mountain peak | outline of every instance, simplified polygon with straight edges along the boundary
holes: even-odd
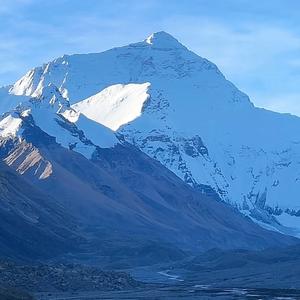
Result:
[[[40,104],[45,105],[43,106],[55,108],[57,113],[62,112],[62,110],[68,109],[70,105],[68,100],[63,97],[60,92],[58,88],[52,83],[47,84],[49,85],[37,87],[36,91],[32,94],[33,99],[35,99],[39,100]]]
[[[150,45],[157,48],[173,49],[176,48],[185,48],[178,40],[168,33],[164,31],[160,31],[158,32],[152,33],[146,40],[145,38],[145,42]]]

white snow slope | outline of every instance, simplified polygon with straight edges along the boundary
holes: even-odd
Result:
[[[76,112],[71,108],[67,99],[63,98],[58,89],[54,85],[50,84],[47,86],[41,87],[35,92],[34,97],[25,100],[19,105],[5,113],[0,120],[0,138],[23,138],[23,124],[24,118],[31,117],[34,124],[46,133],[56,139],[56,142],[69,149],[80,153],[90,160],[97,146],[103,148],[110,148],[115,146],[119,141],[113,131],[98,123],[97,123],[78,112]]]
[[[223,200],[232,204],[261,224],[273,229],[296,235],[300,235],[300,145],[300,118],[285,114],[281,114],[254,107],[247,96],[226,79],[214,64],[190,51],[166,32],[158,32],[141,42],[95,54],[91,54],[64,56],[30,71],[10,88],[10,94],[33,96],[42,88],[51,84],[57,86],[61,94],[73,104],[73,108],[93,120],[107,126],[121,134],[130,142],[152,157],[157,159],[184,180],[192,185],[197,186],[202,184],[211,186]]]
[[[79,111],[91,119],[108,127],[113,130],[117,130],[121,126],[135,119],[141,115],[143,106],[149,95],[146,93],[150,84],[146,83],[144,84],[131,84],[123,85],[119,84],[111,86],[85,100],[73,105],[73,108],[77,111]]]

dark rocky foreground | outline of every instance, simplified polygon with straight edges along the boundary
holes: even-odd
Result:
[[[298,272],[299,268],[297,263],[298,253],[298,247],[293,247],[279,252],[274,250],[273,255],[271,250],[259,252],[239,251],[224,252],[216,250],[212,250],[197,257],[186,259],[180,262],[172,264],[160,264],[155,266],[129,270],[133,277],[124,272],[104,271],[96,267],[76,264],[46,264],[26,265],[4,260],[0,262],[0,300],[15,300],[19,299],[28,300],[34,299],[39,300],[68,300],[129,299],[249,299],[300,299],[300,288],[297,288]],[[255,269],[252,265],[251,261],[256,261]],[[33,296],[21,291],[29,291]],[[296,254],[291,257],[292,251]],[[241,263],[243,257],[244,264]]]
[[[47,265],[23,265],[12,262],[2,261],[0,264],[0,286],[1,286],[7,289],[12,289],[16,288],[22,290],[28,291],[32,293],[41,292],[66,292],[94,291],[105,290],[119,290],[137,287],[140,284],[127,274],[128,273],[109,271],[103,271],[98,268],[71,264]]]
[[[18,299],[27,300],[33,300],[34,298],[33,296],[26,292],[18,290],[19,289],[9,288],[0,288],[0,299],[3,300],[20,300]]]

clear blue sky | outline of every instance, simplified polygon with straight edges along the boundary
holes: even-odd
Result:
[[[0,85],[12,83],[29,69],[63,54],[94,52],[99,52],[109,48],[142,40],[153,32],[163,30],[173,35],[194,52],[216,63],[227,78],[248,94],[256,105],[269,108],[277,111],[288,112],[300,115],[300,1],[295,0],[145,0],[38,0],[0,0]]]

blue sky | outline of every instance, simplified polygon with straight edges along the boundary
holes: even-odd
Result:
[[[185,1],[173,0],[120,0],[116,1],[106,0],[0,0],[0,85],[12,83],[29,69],[67,53],[99,52],[109,48],[142,40],[155,31],[165,30],[173,35],[194,52],[216,63],[226,77],[247,93],[256,105],[279,111],[300,115],[300,0],[189,0]]]

